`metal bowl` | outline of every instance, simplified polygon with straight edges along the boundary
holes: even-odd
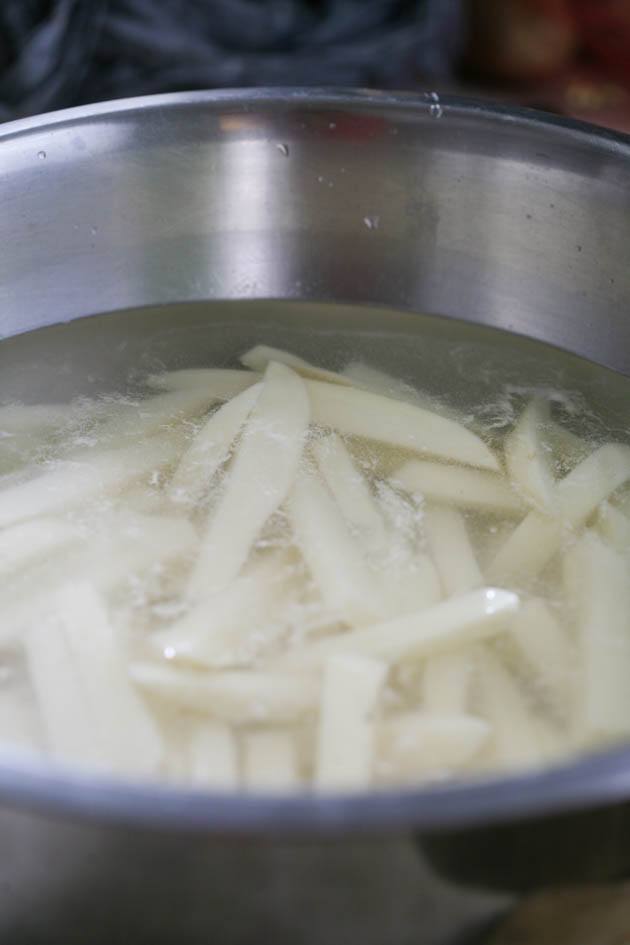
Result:
[[[546,341],[619,371],[630,372],[630,139],[552,116],[428,95],[284,90],[165,95],[86,107],[5,125],[0,130],[0,333],[5,337],[85,316],[134,307],[215,299],[284,299],[377,305],[456,317]],[[543,884],[611,879],[630,867],[630,748],[608,752],[547,771],[468,784],[351,796],[211,796],[184,790],[125,785],[20,766],[0,766],[0,935],[5,941],[243,943],[268,938],[275,942],[445,945],[474,939],[477,929],[513,901],[502,894],[473,894],[472,887],[509,891],[509,898]]]

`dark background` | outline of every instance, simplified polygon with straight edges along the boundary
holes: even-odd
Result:
[[[120,97],[170,91],[260,85],[331,85],[412,89],[426,87],[535,105],[630,131],[630,0],[0,0],[0,121],[74,105]]]

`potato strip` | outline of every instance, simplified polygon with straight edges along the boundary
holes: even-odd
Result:
[[[553,511],[555,492],[555,482],[550,463],[549,454],[545,447],[543,437],[545,426],[549,421],[549,405],[535,398],[523,411],[513,432],[505,439],[505,455],[509,475],[516,492],[521,495],[535,508],[543,512]]]
[[[349,385],[350,381],[341,374],[318,367],[312,364],[298,356],[283,350],[263,345],[257,345],[243,354],[240,358],[242,364],[254,371],[264,372],[270,363],[274,362],[286,365],[302,376],[306,378],[342,385]]]
[[[392,480],[411,493],[419,494],[428,500],[440,503],[451,503],[460,508],[489,511],[501,514],[518,514],[522,507],[520,500],[506,481],[493,474],[478,470],[443,465],[427,461],[413,460],[400,467],[392,476]]]
[[[459,510],[442,506],[430,506],[425,513],[425,524],[430,550],[438,571],[442,585],[447,596],[456,595],[483,585],[483,578],[468,535],[464,519]]]

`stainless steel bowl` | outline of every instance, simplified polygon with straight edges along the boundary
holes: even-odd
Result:
[[[5,337],[84,316],[139,306],[213,299],[285,299],[364,303],[455,316],[543,340],[630,374],[630,138],[540,114],[423,95],[277,90],[172,95],[92,106],[2,126],[0,139],[0,331]],[[354,797],[208,796],[183,790],[129,786],[23,768],[0,766],[0,939],[9,942],[108,942],[247,943],[270,939],[279,945],[361,941],[363,945],[444,945],[476,940],[478,932],[525,890],[555,883],[597,881],[623,876],[630,866],[630,750],[624,748],[545,772],[478,783]]]

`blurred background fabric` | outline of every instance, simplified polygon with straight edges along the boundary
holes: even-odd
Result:
[[[0,0],[0,120],[101,100],[160,92],[242,86],[281,85],[336,85],[386,88],[410,86],[420,75],[428,79],[447,77],[459,52],[461,0]]]
[[[630,132],[630,0],[0,0],[0,121],[84,103],[143,94],[213,88],[280,85],[369,87],[379,89],[429,89],[540,107]]]

